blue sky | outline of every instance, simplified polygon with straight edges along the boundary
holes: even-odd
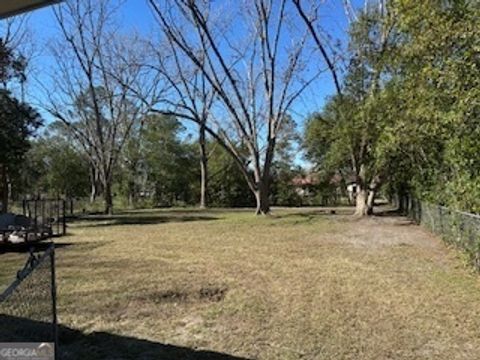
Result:
[[[42,78],[42,69],[52,66],[51,59],[41,51],[49,41],[51,39],[59,36],[52,10],[49,8],[45,8],[36,11],[28,15],[28,25],[34,37],[38,48],[34,66],[36,70],[37,77]],[[156,29],[155,21],[146,0],[125,0],[119,9],[118,16],[124,32],[131,30],[135,30],[144,34],[148,34]],[[329,73],[325,73],[317,83],[307,91],[303,97],[296,102],[293,111],[293,115],[301,131],[305,116],[313,111],[320,110],[326,99],[335,92],[333,82]],[[347,23],[342,3],[342,0],[323,0],[321,18],[322,26],[335,38],[345,42],[345,31],[347,27]],[[29,91],[32,98],[42,98],[41,91],[32,86]],[[360,5],[361,0],[353,1],[354,5]],[[221,0],[215,0],[216,2],[221,3]],[[48,123],[48,115],[45,115]]]

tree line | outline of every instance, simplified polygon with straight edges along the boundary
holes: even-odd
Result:
[[[35,140],[28,140],[41,121],[36,111],[22,101],[15,105],[15,111],[24,113],[24,121],[9,121],[24,129],[16,156],[2,150],[3,200],[17,187],[18,192],[56,192],[60,195],[103,197],[105,213],[112,213],[114,193],[131,205],[148,200],[153,205],[193,204],[235,206],[255,206],[257,214],[268,214],[271,204],[300,205],[301,201],[292,180],[306,171],[295,166],[296,144],[302,147],[317,176],[317,193],[334,192],[334,178],[356,183],[356,215],[370,215],[379,192],[393,199],[407,194],[468,211],[480,212],[478,98],[479,4],[466,0],[370,0],[360,7],[343,1],[349,29],[338,45],[322,23],[323,2],[303,0],[259,0],[232,2],[181,0],[147,0],[155,22],[149,36],[123,31],[115,15],[120,3],[116,1],[71,0],[53,8],[59,34],[47,49],[53,60],[39,106],[49,119],[49,126]],[[296,105],[328,76],[336,92],[306,120],[304,133],[298,138],[295,128]],[[2,62],[6,95],[11,84],[25,81],[21,63],[14,49],[6,44]],[[183,126],[197,134],[185,139]],[[1,143],[14,150],[13,137]]]
[[[188,206],[243,207],[255,207],[255,200],[243,178],[238,166],[229,154],[213,140],[207,140],[205,146],[209,176],[208,188],[202,200],[201,181],[201,154],[198,148],[198,140],[188,135],[184,126],[176,117],[156,114],[147,116],[132,132],[120,156],[118,165],[114,168],[112,186],[112,198],[119,207],[126,208]],[[85,201],[98,205],[98,200],[103,197],[102,183],[98,181],[86,155],[75,146],[64,124],[57,122],[49,125],[42,134],[30,142],[28,151],[24,155],[22,164],[18,169],[18,176],[13,179],[15,185],[14,194],[35,196],[39,194],[52,197],[63,197]],[[289,139],[282,144],[278,157],[272,167],[272,175],[275,184],[271,194],[272,203],[285,206],[300,205],[302,201],[292,181],[295,177],[303,174],[302,169],[293,167],[291,143]],[[245,149],[238,148],[238,152],[246,153]],[[296,134],[292,128],[292,138]]]
[[[343,171],[353,175],[358,186],[357,215],[371,214],[375,197],[381,187],[391,199],[407,195],[470,212],[480,212],[480,166],[478,154],[480,149],[478,100],[479,64],[479,46],[480,4],[475,1],[415,1],[379,1],[351,17],[348,48],[342,89],[328,101],[324,108],[308,120],[305,140],[308,156],[326,171]]]

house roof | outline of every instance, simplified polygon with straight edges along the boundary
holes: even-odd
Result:
[[[293,178],[291,182],[294,186],[310,186],[318,184],[319,180],[317,175],[315,174],[308,174],[304,176],[299,175]]]
[[[26,12],[42,7],[56,3],[60,2],[62,0],[0,0],[0,19],[3,19]]]

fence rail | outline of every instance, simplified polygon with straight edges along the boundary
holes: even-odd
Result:
[[[407,203],[406,210],[408,216],[431,231],[441,236],[445,242],[454,246],[466,252],[472,265],[480,272],[480,216],[464,212],[453,210],[446,207],[419,201],[411,198]]]
[[[25,342],[48,342],[53,343],[57,346],[58,340],[56,301],[55,266],[55,253],[53,242],[41,255],[32,251],[25,264],[17,273],[15,280],[0,295],[0,342],[10,342],[14,343]]]

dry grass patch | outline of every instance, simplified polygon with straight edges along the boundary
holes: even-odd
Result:
[[[254,218],[250,211],[198,210],[141,211],[113,217],[97,217],[75,223],[70,229],[73,236],[62,239],[72,244],[57,250],[59,313],[62,324],[81,332],[64,331],[64,349],[71,358],[82,358],[87,347],[89,359],[104,359],[107,353],[116,358],[173,359],[177,358],[232,359],[227,353],[241,358],[281,359],[474,359],[480,352],[480,283],[478,277],[465,268],[454,252],[447,250],[439,240],[401,218],[385,217],[354,221],[339,211],[334,216],[318,209],[280,209],[271,217]],[[194,349],[212,350],[216,354],[199,352]],[[1,270],[13,265],[2,262]]]

